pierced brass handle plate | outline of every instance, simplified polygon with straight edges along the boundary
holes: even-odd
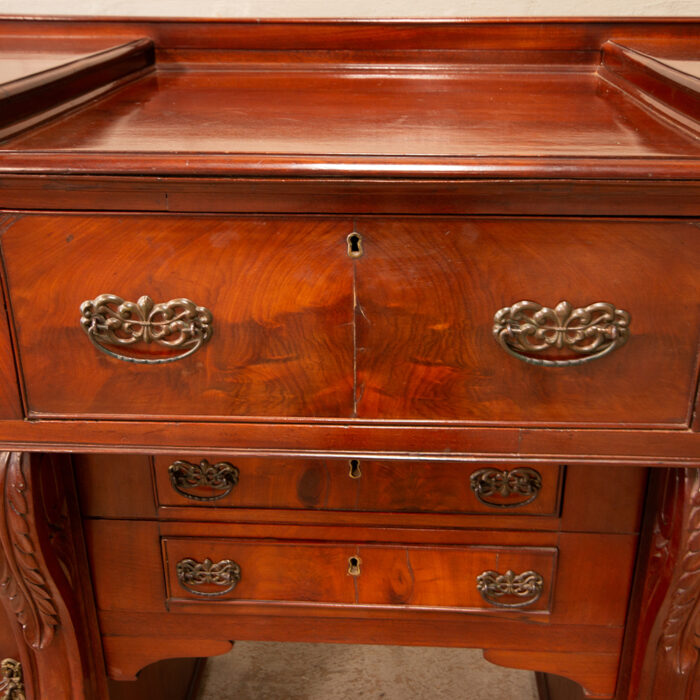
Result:
[[[20,662],[11,658],[5,658],[0,663],[0,686],[1,700],[25,700],[25,691],[22,667]]]
[[[486,602],[496,607],[507,608],[523,608],[533,604],[541,597],[544,587],[544,579],[540,574],[534,571],[527,571],[518,575],[510,569],[503,574],[490,570],[482,573],[477,577],[477,589]]]
[[[140,364],[163,364],[186,358],[195,352],[210,339],[212,332],[212,315],[210,311],[185,298],[176,299],[156,304],[149,296],[142,296],[136,303],[111,294],[102,294],[94,299],[85,301],[81,305],[81,324],[93,344],[102,352],[115,359]],[[147,357],[114,351],[111,347],[137,349],[139,344],[149,345],[154,344],[176,352],[166,357]]]
[[[470,485],[478,500],[483,504],[492,508],[513,508],[525,506],[533,502],[537,497],[542,486],[542,478],[539,472],[531,468],[518,468],[511,470],[501,470],[494,468],[483,468],[472,473],[470,479]]]
[[[184,589],[197,596],[208,598],[221,597],[232,591],[241,579],[241,568],[236,562],[227,559],[215,563],[208,558],[201,562],[188,558],[180,561],[176,564],[176,575],[179,582]],[[219,586],[222,590],[204,590],[195,588],[199,586]]]
[[[203,502],[217,501],[227,496],[238,483],[239,479],[239,470],[229,462],[219,462],[213,465],[205,459],[196,464],[183,460],[178,460],[171,464],[168,469],[171,485],[176,492],[188,499]],[[204,496],[194,490],[200,488],[208,488],[218,492],[213,495]]]
[[[585,307],[573,308],[567,301],[562,301],[554,308],[545,307],[537,303],[525,300],[499,310],[494,316],[493,335],[502,348],[511,355],[529,364],[548,367],[565,367],[579,365],[603,357],[626,343],[629,336],[630,313],[605,302],[598,302]],[[561,358],[562,350],[572,353],[574,357]],[[550,357],[539,355],[548,352]]]

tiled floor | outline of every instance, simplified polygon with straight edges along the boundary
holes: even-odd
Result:
[[[484,661],[480,651],[459,649],[303,644],[299,643],[238,642],[230,654],[209,659],[199,700],[350,700],[357,698],[373,700],[537,700],[533,673],[498,667]]]

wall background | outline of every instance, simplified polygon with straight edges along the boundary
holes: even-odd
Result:
[[[0,0],[0,14],[19,15],[83,15],[217,17],[468,17],[516,16],[700,16],[700,0],[197,0]]]

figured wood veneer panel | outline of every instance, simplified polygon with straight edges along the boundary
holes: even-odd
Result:
[[[399,547],[346,544],[342,545],[310,545],[294,542],[279,544],[259,542],[182,539],[167,538],[163,542],[170,598],[210,603],[240,601],[271,601],[308,602],[390,606],[403,605],[419,607],[497,609],[482,598],[476,587],[477,577],[484,571],[495,570],[502,574],[511,569],[518,574],[533,569],[543,577],[544,585],[540,598],[526,607],[529,612],[549,609],[556,558],[555,548],[519,548]],[[218,598],[204,599],[181,586],[174,570],[178,562],[190,558],[200,562],[208,558],[214,563],[224,560],[234,560],[241,567],[241,579],[234,589]],[[356,576],[349,573],[350,558],[358,558],[360,574]],[[211,593],[212,586],[201,588]]]
[[[109,215],[77,216],[26,216],[4,232],[2,243],[9,272],[9,287],[22,358],[30,411],[82,415],[133,414],[153,415],[348,416],[352,413],[352,265],[347,256],[345,238],[352,229],[348,221],[306,218],[266,219],[210,217]],[[94,347],[80,325],[80,303],[108,292],[134,302],[147,293],[156,303],[185,297],[212,311],[212,339],[189,358],[161,365],[139,365],[110,358]]]
[[[210,457],[209,464],[227,460],[239,470],[238,482],[227,495],[215,501],[193,501],[174,489],[168,470],[170,465],[181,458],[197,466],[202,458],[189,455],[158,456],[154,458],[155,479],[160,506],[189,507],[190,518],[209,517],[201,512],[215,508],[220,518],[224,509],[259,508],[302,509],[363,512],[477,513],[501,517],[523,514],[552,516],[558,513],[560,477],[558,464],[533,465],[541,476],[541,487],[531,503],[515,506],[528,499],[528,495],[516,494],[508,499],[491,498],[497,503],[512,504],[507,508],[490,507],[479,501],[470,485],[471,474],[480,469],[514,470],[528,465],[510,464],[486,465],[472,462],[424,461],[358,458],[354,479],[351,475],[350,459],[307,459],[295,457]],[[210,497],[222,494],[202,488],[188,490],[194,495]],[[103,470],[95,470],[94,480],[108,479]]]
[[[698,343],[700,333],[700,229],[694,222],[501,219],[454,220],[366,219],[355,226],[363,238],[364,256],[357,260],[357,319],[358,371],[357,416],[364,418],[429,419],[563,423],[655,424],[682,426],[688,423],[696,380]],[[575,307],[606,301],[631,314],[630,335],[627,344],[601,359],[573,367],[536,367],[508,355],[492,336],[494,313],[524,299],[553,307],[565,299]]]

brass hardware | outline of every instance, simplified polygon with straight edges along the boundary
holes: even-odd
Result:
[[[529,571],[516,575],[511,569],[503,574],[490,570],[482,573],[477,577],[477,589],[486,602],[497,607],[510,608],[521,608],[535,603],[541,596],[544,586],[543,576],[534,571]],[[525,599],[520,601],[508,603],[500,599],[505,596],[511,596]]]
[[[356,232],[353,232],[347,236],[348,256],[352,258],[358,258],[363,255],[362,238],[360,234]]]
[[[352,576],[360,576],[360,566],[362,561],[359,557],[355,556],[351,556],[348,561],[349,563],[348,570],[348,574]]]
[[[176,566],[176,575],[182,587],[192,594],[203,597],[220,597],[232,591],[240,580],[241,576],[240,566],[236,562],[227,559],[214,563],[208,558],[201,562],[188,558],[178,562]],[[211,592],[198,590],[191,586],[209,585],[224,587],[224,590]]]
[[[598,302],[585,307],[573,309],[568,302],[562,301],[554,309],[529,301],[521,301],[511,306],[500,309],[494,316],[493,334],[498,343],[511,355],[530,364],[548,367],[562,367],[578,365],[600,358],[625,344],[629,336],[630,314],[605,302]],[[530,356],[549,350],[567,350],[582,356],[565,359],[549,359]]]
[[[198,464],[182,460],[178,460],[169,466],[168,471],[172,487],[181,495],[191,500],[208,502],[220,500],[228,495],[237,484],[239,480],[239,470],[229,462],[219,462],[213,465],[204,459]],[[220,492],[210,496],[203,496],[186,490],[200,487],[207,487]]]
[[[111,357],[128,362],[147,364],[162,364],[185,358],[197,351],[212,335],[212,315],[209,310],[183,298],[157,304],[148,296],[143,296],[135,303],[110,294],[103,294],[92,300],[84,301],[81,305],[81,324],[91,341],[98,349]],[[148,344],[154,343],[165,348],[179,350],[179,354],[166,357],[143,357],[120,354],[105,346],[131,347],[139,343]]]
[[[535,501],[542,486],[542,478],[539,472],[530,468],[518,468],[511,470],[501,470],[494,468],[484,468],[471,473],[470,484],[478,500],[485,505],[495,508],[510,508],[521,507]],[[497,501],[498,497],[507,498],[513,496],[523,496],[522,500]],[[497,500],[489,500],[492,496]]]
[[[360,461],[356,459],[351,459],[349,462],[350,466],[349,475],[351,479],[357,479],[361,478],[362,474],[360,466]]]
[[[25,692],[23,678],[22,667],[20,662],[11,658],[5,658],[0,663],[0,693],[3,693],[0,700],[25,700]]]

